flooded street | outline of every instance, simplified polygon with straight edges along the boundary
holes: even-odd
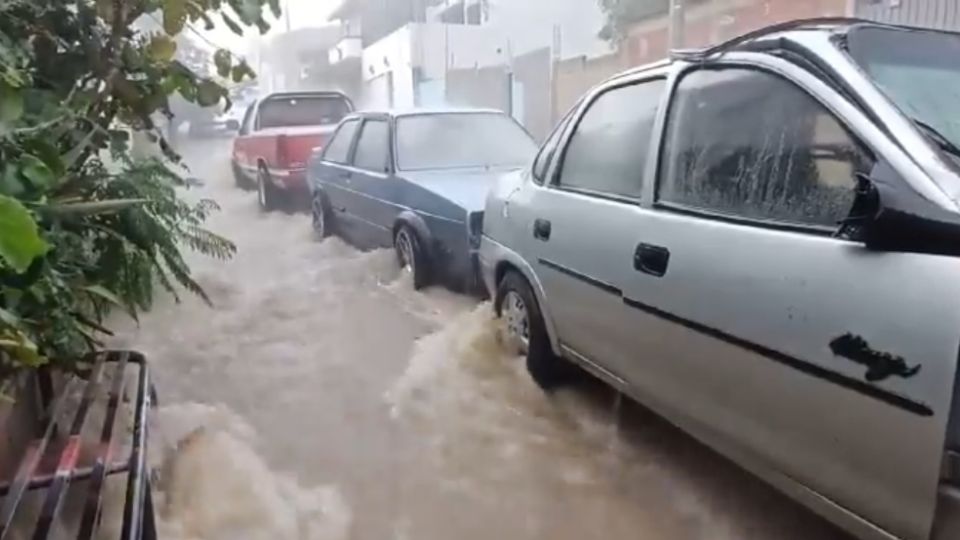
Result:
[[[169,539],[445,540],[450,539],[776,539],[843,538],[835,529],[635,404],[620,400],[600,384],[588,383],[547,397],[532,385],[520,361],[499,348],[489,305],[439,289],[415,293],[405,275],[400,275],[391,252],[360,253],[337,239],[314,241],[307,215],[260,214],[254,194],[235,190],[229,171],[227,141],[200,141],[184,151],[195,175],[206,182],[199,195],[216,199],[224,209],[209,225],[238,243],[238,256],[226,262],[193,257],[196,274],[215,304],[212,308],[185,294],[180,305],[166,298],[136,326],[129,322],[114,344],[143,350],[151,361],[161,403],[151,450],[159,471],[161,535]]]

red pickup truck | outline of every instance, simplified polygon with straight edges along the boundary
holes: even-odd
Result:
[[[254,102],[246,111],[238,135],[234,141],[232,155],[232,168],[237,187],[245,189],[257,189],[260,207],[267,212],[282,207],[308,207],[309,195],[306,180],[306,167],[312,152],[324,145],[342,118],[354,110],[352,102],[341,92],[319,92],[275,93]]]

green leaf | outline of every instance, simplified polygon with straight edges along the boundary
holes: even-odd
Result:
[[[275,18],[279,18],[282,12],[280,2],[280,0],[269,0],[270,9],[273,14]]]
[[[221,14],[221,15],[224,22],[229,29],[234,33],[240,36],[244,36],[244,32],[241,26],[225,13]]]
[[[242,82],[245,78],[256,79],[256,74],[244,60],[233,67],[231,75],[233,82],[237,83]]]
[[[56,179],[53,172],[42,160],[35,156],[29,154],[25,154],[20,157],[18,165],[21,177],[27,180],[33,188],[43,190],[52,186]]]
[[[84,136],[77,145],[72,148],[63,156],[62,160],[66,169],[70,169],[81,156],[83,152],[90,144],[94,135],[97,133],[98,129],[93,129]]]
[[[59,149],[51,141],[46,138],[34,138],[24,143],[29,152],[41,159],[53,173],[55,177],[60,178],[66,171],[66,167],[59,153]]]
[[[204,107],[216,105],[225,94],[225,89],[213,81],[208,79],[200,82],[197,86],[197,103]]]
[[[20,323],[19,317],[13,313],[0,307],[0,323],[5,324],[8,326],[15,327]]]
[[[40,236],[37,225],[27,209],[18,200],[0,194],[0,258],[7,262],[17,273],[25,272],[34,259],[45,254],[50,247]]]
[[[10,123],[17,120],[22,116],[24,107],[23,97],[21,91],[3,82],[0,82],[0,123]]]
[[[255,23],[261,35],[264,35],[268,33],[271,27],[264,19],[260,18]]]
[[[230,52],[225,49],[220,49],[215,52],[213,58],[217,71],[220,76],[225,78],[230,76],[232,64],[232,57]]]
[[[183,28],[187,21],[188,16],[186,4],[186,0],[163,0],[163,26],[165,31],[172,36],[177,35]]]
[[[165,63],[172,60],[177,50],[177,43],[169,36],[161,34],[156,34],[151,40],[148,46],[148,51],[151,58],[156,61]]]
[[[113,213],[147,203],[147,199],[109,199],[111,200],[66,203],[58,204],[51,204],[41,207],[39,210],[44,213],[54,215],[59,217],[78,216],[86,216]]]
[[[16,163],[7,163],[0,174],[0,195],[7,195],[15,197],[19,196],[24,193],[25,188],[17,172],[18,168]]]
[[[106,301],[119,307],[125,307],[121,300],[116,295],[116,294],[101,285],[91,285],[82,288],[87,292]]]
[[[0,350],[4,351],[17,360],[28,367],[36,367],[46,363],[47,359],[39,354],[36,344],[26,336],[23,332],[14,329],[0,331]]]

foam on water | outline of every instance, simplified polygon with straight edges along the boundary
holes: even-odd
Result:
[[[302,487],[293,476],[272,471],[255,449],[257,443],[254,429],[226,407],[188,403],[163,407],[157,420],[161,429],[153,447],[154,456],[163,453],[164,459],[158,470],[158,518],[161,537],[183,540],[269,540],[339,540],[347,538],[352,517],[349,507],[335,486]]]

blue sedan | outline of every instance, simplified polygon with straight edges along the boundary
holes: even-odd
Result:
[[[418,289],[438,282],[458,290],[481,291],[476,259],[482,231],[483,213],[488,190],[498,176],[528,164],[536,152],[536,145],[528,133],[508,115],[498,111],[463,109],[457,110],[398,112],[362,112],[345,117],[327,146],[314,156],[309,166],[308,179],[312,195],[312,221],[315,234],[320,238],[336,233],[362,249],[394,247],[400,265],[412,273],[414,286]]]

